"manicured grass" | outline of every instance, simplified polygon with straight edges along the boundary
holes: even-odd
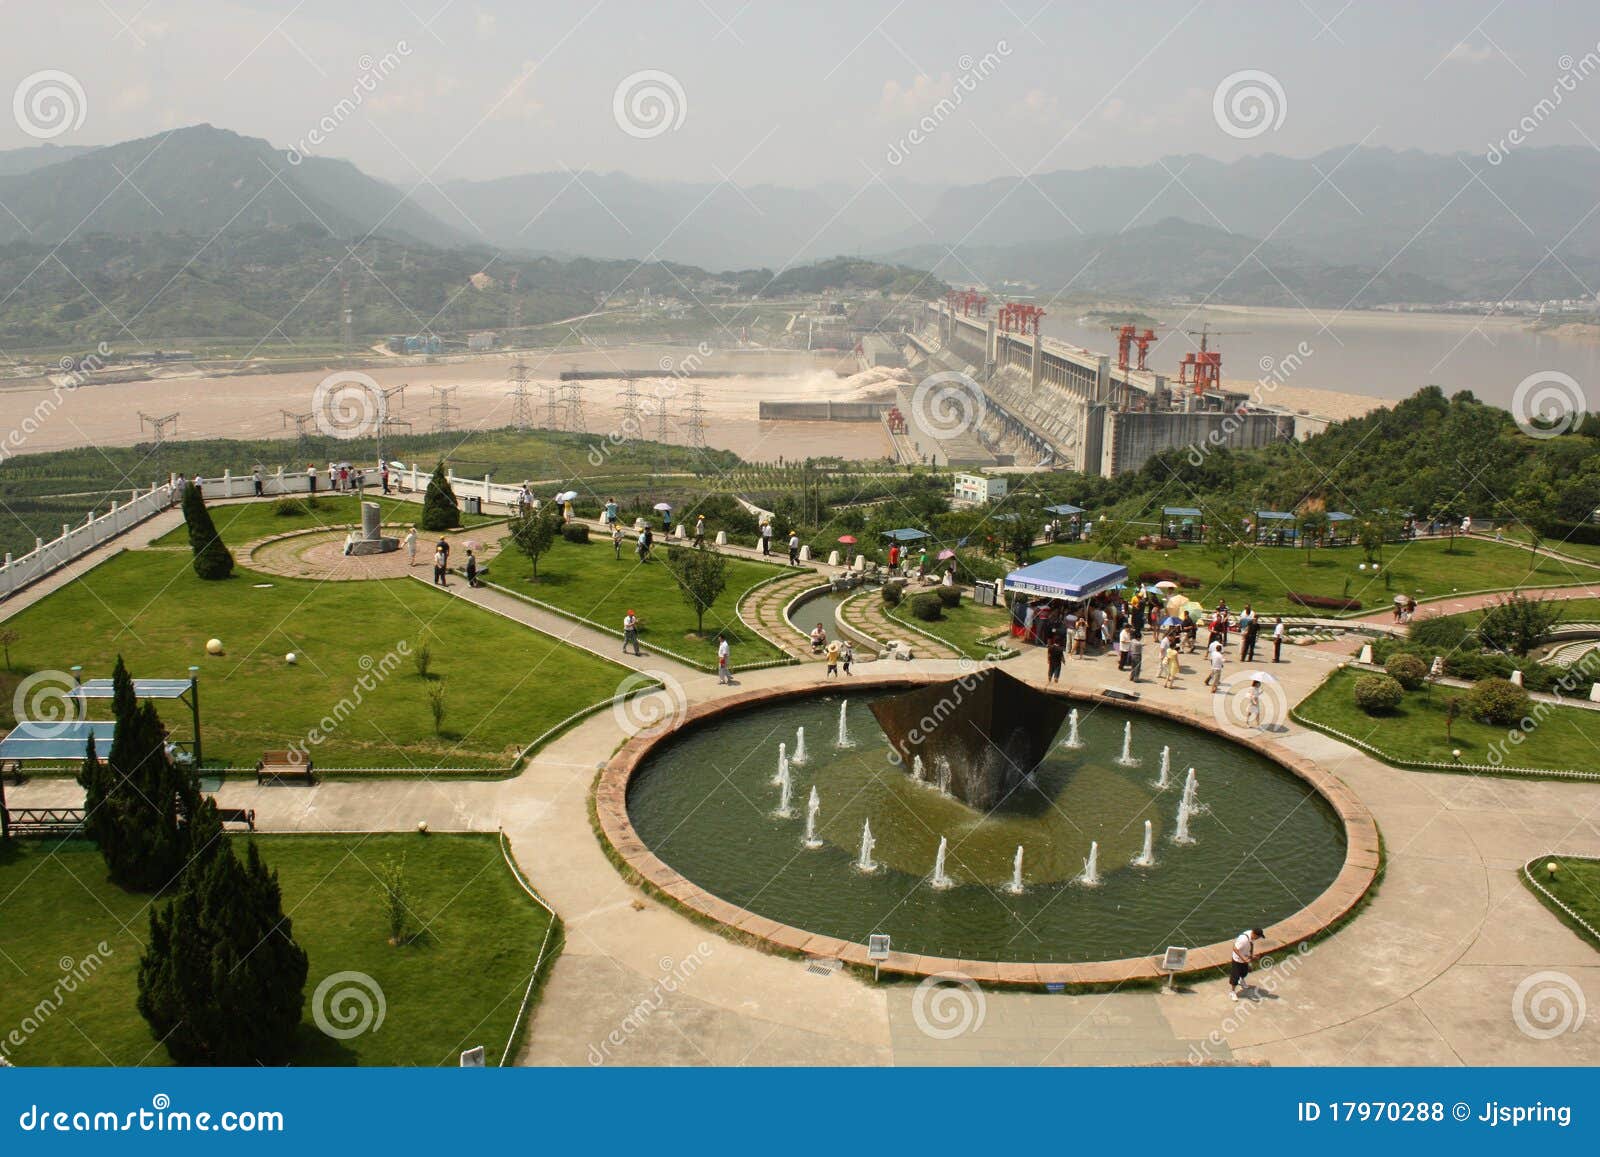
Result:
[[[1600,714],[1579,708],[1537,704],[1536,724],[1528,732],[1481,723],[1462,715],[1453,722],[1451,739],[1445,739],[1446,704],[1452,696],[1465,700],[1467,689],[1435,686],[1427,691],[1407,692],[1399,708],[1391,715],[1371,717],[1354,704],[1352,689],[1357,673],[1342,669],[1335,672],[1296,708],[1300,715],[1377,747],[1390,761],[1452,761],[1452,748],[1461,750],[1461,763],[1540,769],[1593,771],[1600,756]],[[1512,731],[1523,738],[1514,744],[1507,737]]]
[[[1259,612],[1312,613],[1287,600],[1288,592],[1360,599],[1363,613],[1389,608],[1394,595],[1402,593],[1421,600],[1459,592],[1600,582],[1600,569],[1532,555],[1531,551],[1509,544],[1457,539],[1453,551],[1446,540],[1425,540],[1385,546],[1377,577],[1359,568],[1365,557],[1358,547],[1342,547],[1308,552],[1286,547],[1257,547],[1241,558],[1231,579],[1228,564],[1199,545],[1183,545],[1168,551],[1133,550],[1129,563],[1130,578],[1147,571],[1172,570],[1201,580],[1202,588],[1188,592],[1209,609],[1221,596],[1235,609],[1250,601]],[[1036,558],[1063,553],[1077,557],[1097,557],[1093,544],[1062,544],[1036,550]]]
[[[213,521],[226,544],[236,547],[271,536],[326,527],[346,528],[360,523],[360,501],[353,494],[336,496],[317,494],[315,509],[292,515],[277,514],[278,500],[271,498],[259,501],[220,503],[210,506]],[[369,489],[364,500],[381,502],[383,523],[416,524],[423,510],[419,504],[392,497],[384,498]],[[188,546],[187,528],[181,525],[153,541],[159,546]],[[488,516],[462,514],[463,526],[478,525],[491,520]],[[292,496],[303,502],[306,496]]]
[[[254,836],[279,879],[293,934],[309,958],[305,1008],[295,1065],[456,1065],[459,1051],[482,1043],[492,1065],[504,1051],[551,919],[516,882],[493,835],[383,834],[368,836]],[[14,840],[0,846],[0,919],[8,980],[0,988],[0,1024],[17,1028],[52,993],[64,969],[88,973],[19,1047],[0,1037],[0,1045],[18,1065],[165,1065],[171,1062],[136,1009],[137,968],[149,933],[150,896],[128,893],[108,883],[99,851],[87,841]],[[313,994],[324,977],[345,971],[365,973],[381,990],[385,1012],[381,1027],[344,1041],[329,1038],[314,1025]],[[385,861],[403,858],[413,922],[426,931],[408,946],[390,947],[375,874]]]
[[[108,676],[120,652],[136,677],[183,677],[191,663],[200,667],[205,762],[251,768],[264,750],[306,743],[316,763],[323,768],[507,768],[521,748],[576,710],[614,694],[627,670],[411,580],[315,583],[240,570],[223,582],[197,580],[185,554],[135,550],[115,557],[10,620],[22,639],[11,648],[18,670],[64,670],[81,663],[86,677]],[[447,712],[440,735],[435,735],[428,699],[429,683],[447,678]],[[190,733],[187,707],[169,703],[159,707],[177,737]],[[431,679],[423,680],[401,647],[415,653],[423,642],[432,650]],[[204,643],[215,636],[228,648],[222,657],[206,656]],[[307,742],[314,728],[326,734],[323,743]],[[299,656],[294,667],[284,661],[289,651]]]
[[[641,619],[640,642],[673,651],[704,667],[716,666],[716,634],[727,634],[734,667],[783,658],[783,652],[743,624],[736,611],[741,596],[753,585],[792,570],[734,557],[728,559],[726,589],[704,616],[704,634],[696,634],[696,619],[660,554],[666,547],[658,541],[652,561],[639,564],[631,542],[625,542],[619,561],[609,540],[597,536],[587,544],[574,544],[559,538],[539,563],[537,582],[528,561],[508,545],[492,565],[492,582],[561,609],[610,632],[620,632],[625,614],[631,607]]]
[[[1575,913],[1592,928],[1600,928],[1600,861],[1579,859],[1560,856],[1545,856],[1536,860],[1532,871],[1539,884]],[[1589,930],[1579,926],[1568,914],[1549,904],[1548,898],[1534,889],[1534,895],[1551,910],[1578,935],[1599,951],[1600,941]],[[1557,865],[1557,872],[1553,877],[1546,868],[1551,861]]]
[[[1541,539],[1540,546],[1551,549],[1578,559],[1600,565],[1600,545],[1554,539]],[[1529,542],[1529,537],[1521,526],[1508,526],[1501,530],[1502,536],[1508,541]]]
[[[981,661],[1008,643],[1006,638],[995,640],[995,636],[1009,631],[1010,614],[1002,608],[980,606],[971,601],[969,591],[961,602],[956,608],[943,607],[941,620],[929,623],[916,618],[910,610],[909,603],[914,594],[910,595],[897,606],[884,608],[889,618],[933,635],[949,644],[962,654]]]

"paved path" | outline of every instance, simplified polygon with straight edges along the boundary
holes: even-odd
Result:
[[[887,641],[902,641],[909,645],[913,654],[920,658],[946,660],[960,658],[960,652],[953,646],[913,630],[890,618],[885,609],[879,588],[868,588],[843,603],[841,613],[845,622],[874,641],[879,651]],[[907,590],[906,598],[910,598],[919,591]]]
[[[786,608],[793,599],[805,591],[825,584],[824,576],[808,569],[804,572],[757,588],[741,602],[738,609],[741,617],[765,638],[779,647],[792,657],[806,661],[815,660],[808,642],[794,629],[785,616]]]
[[[1499,591],[1435,599],[1419,603],[1419,613],[1450,615],[1483,609],[1494,605],[1511,591]],[[1545,598],[1557,600],[1600,598],[1600,576],[1584,586],[1515,588],[1525,599]],[[1331,622],[1360,623],[1395,626],[1392,609],[1386,609],[1344,620],[1327,620]]]

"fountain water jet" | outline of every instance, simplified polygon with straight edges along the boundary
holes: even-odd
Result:
[[[824,842],[816,837],[816,823],[820,808],[820,798],[817,787],[813,785],[811,789],[808,801],[806,817],[806,828],[804,838],[804,846],[810,849],[814,849],[822,847]],[[1148,820],[1147,822],[1147,841],[1148,839]]]
[[[1022,894],[1024,890],[1022,870],[1024,852],[1022,845],[1018,845],[1014,856],[1012,880],[1006,889],[1012,894]]]
[[[913,756],[913,778],[919,782],[926,782],[926,773],[924,764],[921,755]]]
[[[1155,785],[1158,790],[1166,790],[1170,785],[1170,746],[1164,746],[1161,751],[1159,775]]]
[[[1060,746],[1067,749],[1080,749],[1084,746],[1079,736],[1079,716],[1077,708],[1073,708],[1070,712],[1068,718],[1069,731],[1066,738]]]
[[[869,821],[864,821],[860,851],[856,865],[860,871],[869,873],[877,870],[877,864],[872,858],[872,853],[876,842],[872,834]]]
[[[937,889],[947,889],[953,886],[954,881],[945,873],[945,867],[948,845],[948,838],[941,836],[938,848],[932,875],[930,879],[931,886]]]
[[[1153,866],[1155,862],[1153,852],[1153,830],[1151,820],[1144,820],[1144,837],[1142,851],[1132,862],[1133,866],[1146,867]]]
[[[1189,830],[1190,819],[1196,813],[1198,806],[1196,798],[1197,790],[1197,780],[1195,768],[1191,767],[1187,772],[1177,814],[1176,827],[1173,838],[1175,843],[1184,844],[1191,844],[1195,842]]]
[[[789,777],[789,759],[787,753],[787,745],[780,742],[777,771],[772,782],[774,786],[781,785],[785,778]]]
[[[1131,767],[1140,765],[1139,759],[1133,756],[1131,751],[1132,729],[1131,721],[1125,723],[1122,750],[1116,761],[1119,765]]]
[[[1085,886],[1098,886],[1101,882],[1098,870],[1098,842],[1092,840],[1089,855],[1084,864],[1084,868],[1077,882]]]
[[[949,759],[939,755],[936,761],[936,770],[938,778],[937,788],[942,794],[950,795],[953,772]]]
[[[792,793],[793,783],[788,767],[781,767],[779,784],[780,790],[780,803],[776,813],[778,816],[786,818],[792,816]]]
[[[791,763],[797,766],[803,766],[807,761],[805,742],[805,728],[801,725],[797,730],[795,747]]]
[[[854,746],[849,734],[847,722],[847,716],[848,700],[840,702],[836,747],[846,749]]]

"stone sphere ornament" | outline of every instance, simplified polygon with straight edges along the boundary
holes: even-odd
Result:
[[[207,641],[205,648],[208,654],[213,655],[221,655],[224,649],[221,640],[216,638],[212,638]]]

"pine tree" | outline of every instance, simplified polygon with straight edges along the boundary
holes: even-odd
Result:
[[[194,837],[210,840],[211,833],[192,823],[203,811],[195,774],[176,767],[166,752],[166,732],[152,704],[138,701],[131,678],[120,655],[113,673],[112,707],[117,727],[107,759],[101,762],[90,738],[79,780],[85,791],[85,834],[97,842],[113,882],[137,891],[158,891],[174,883],[195,852]]]
[[[444,463],[440,460],[426,488],[421,523],[423,529],[431,532],[442,531],[459,527],[462,521],[455,494],[447,476]]]
[[[202,580],[220,580],[230,576],[234,565],[234,559],[217,532],[199,488],[192,484],[184,489],[183,511],[194,556],[193,563],[195,572]]]
[[[175,1062],[185,1065],[280,1065],[289,1060],[303,1012],[308,959],[293,937],[291,920],[284,914],[277,875],[264,864],[254,843],[250,843],[242,863],[225,835],[215,844],[215,853],[185,873],[183,891],[160,911],[152,911],[149,944],[139,966],[137,1007]]]

